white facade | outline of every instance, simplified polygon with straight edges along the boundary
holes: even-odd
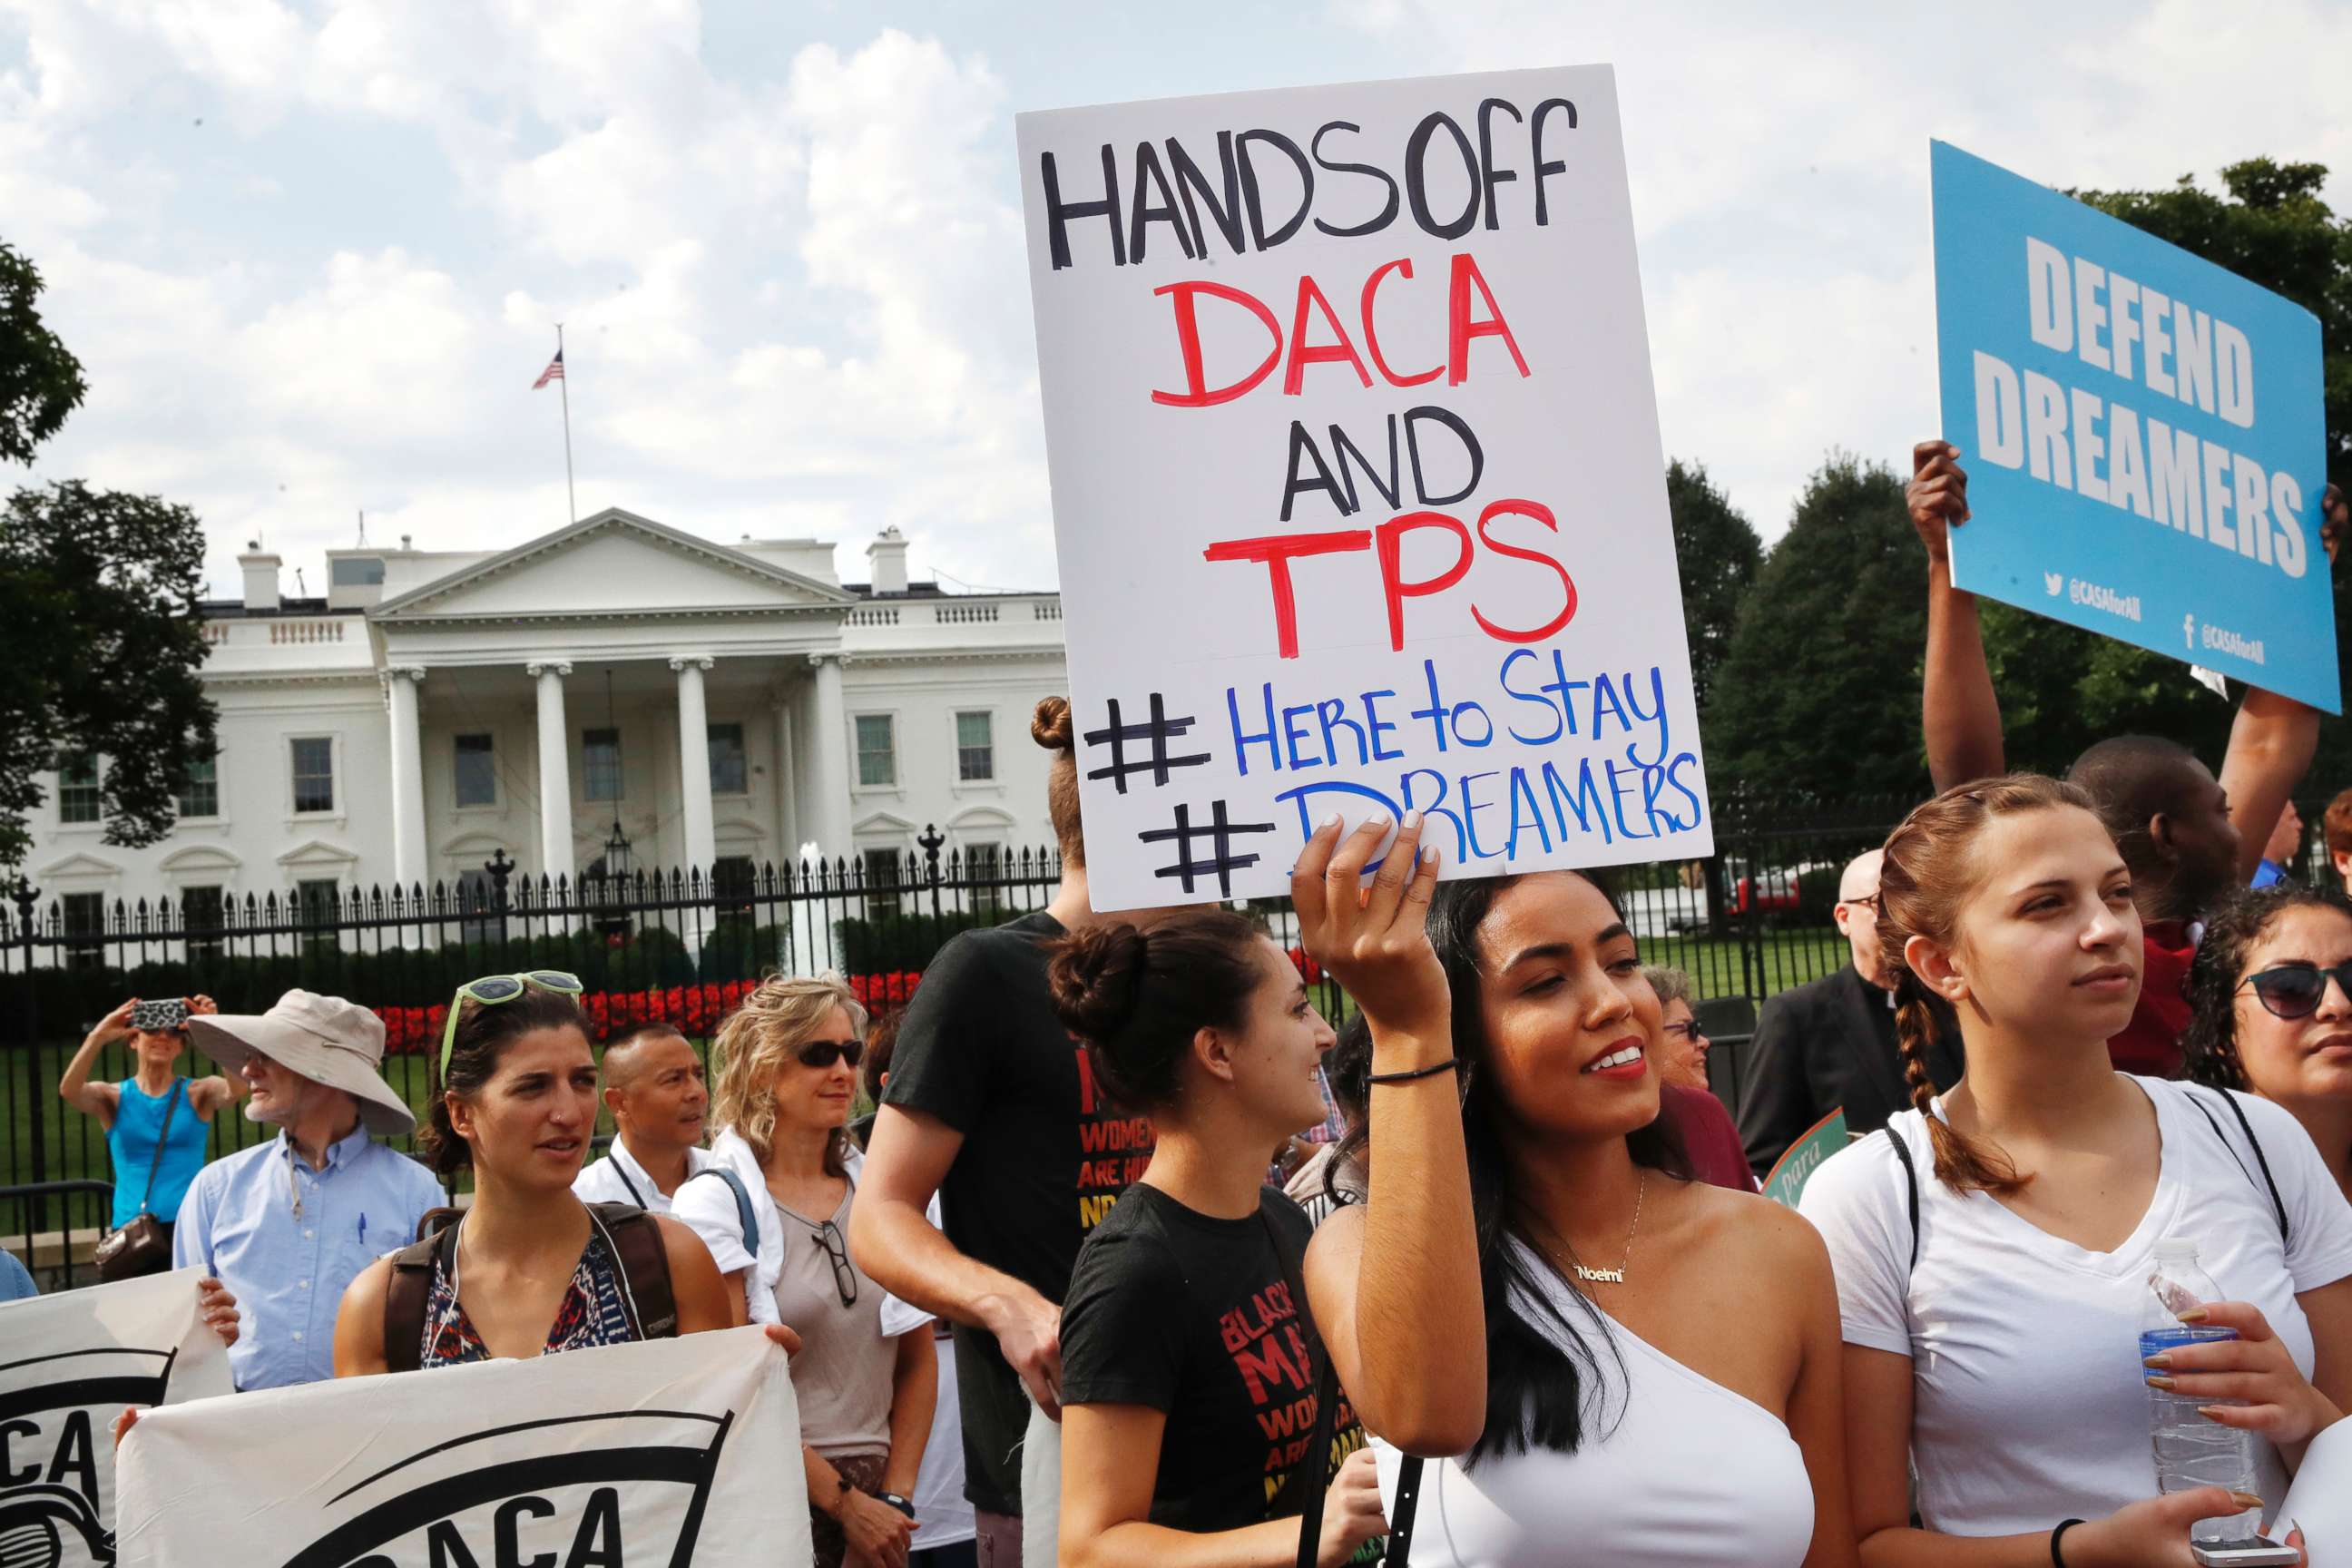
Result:
[[[47,900],[99,893],[107,904],[215,889],[239,900],[330,880],[343,889],[459,883],[501,849],[525,876],[574,877],[595,867],[617,823],[639,870],[787,863],[808,842],[831,858],[911,850],[928,825],[968,855],[1050,846],[1045,754],[1027,735],[1034,702],[1067,689],[1056,595],[947,595],[906,580],[905,542],[891,530],[868,547],[873,583],[844,589],[824,542],[768,540],[722,547],[614,509],[505,552],[354,549],[330,552],[328,599],[281,602],[276,556],[245,555],[246,601],[207,606],[205,684],[219,710],[215,789],[192,798],[172,836],[143,849],[109,847],[77,792],[54,787],[29,824],[36,843],[26,868]]]

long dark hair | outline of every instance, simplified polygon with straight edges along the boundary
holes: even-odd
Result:
[[[1500,895],[1523,879],[1506,878],[1444,882],[1433,899],[1427,930],[1450,986],[1454,1050],[1464,1091],[1463,1116],[1486,1336],[1486,1424],[1470,1456],[1474,1459],[1544,1448],[1573,1454],[1585,1436],[1584,1393],[1600,1368],[1590,1335],[1551,1304],[1551,1294],[1508,1243],[1517,1238],[1533,1257],[1549,1260],[1551,1237],[1524,1202],[1506,1152],[1494,1074],[1481,1070],[1492,1053],[1484,1025],[1477,933]],[[1659,1119],[1626,1136],[1634,1163],[1685,1181],[1692,1175],[1687,1152],[1662,1102]],[[1332,1171],[1361,1162],[1369,1137],[1368,1118],[1347,1133],[1329,1162]],[[1598,1330],[1599,1310],[1574,1289],[1567,1292]],[[1579,874],[1617,908],[1612,889],[1594,877]]]
[[[2337,891],[2282,882],[2259,889],[2240,889],[2226,896],[2212,911],[2189,973],[2187,991],[2195,1011],[2182,1039],[2186,1074],[2190,1080],[2225,1089],[2252,1090],[2237,1047],[2235,999],[2252,951],[2284,914],[2299,908],[2329,910],[2352,922],[2352,901]]]

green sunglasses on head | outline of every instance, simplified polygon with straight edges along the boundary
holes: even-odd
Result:
[[[585,992],[582,982],[573,974],[553,971],[536,971],[478,978],[459,986],[449,1007],[439,1058],[440,1079],[446,1084],[450,1057],[462,1005],[469,999],[481,1006],[492,1006],[516,1000],[530,988],[577,997]]]

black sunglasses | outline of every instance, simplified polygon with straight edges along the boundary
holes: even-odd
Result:
[[[797,1049],[796,1058],[802,1065],[814,1068],[830,1068],[838,1060],[854,1068],[859,1065],[865,1048],[863,1043],[856,1040],[821,1040],[806,1042]]]
[[[2249,976],[2240,988],[2252,987],[2263,1006],[2274,1016],[2291,1020],[2308,1016],[2319,1007],[2331,976],[2347,997],[2352,997],[2352,960],[2326,969],[2306,964],[2280,967]]]

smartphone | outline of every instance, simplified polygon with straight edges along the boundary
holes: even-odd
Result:
[[[128,1025],[134,1031],[161,1032],[184,1028],[190,1013],[185,999],[163,999],[140,1002],[134,1005]]]
[[[2301,1556],[2294,1549],[2258,1536],[2241,1541],[2208,1543],[2191,1542],[2192,1557],[2195,1563],[2215,1568],[2293,1568],[2302,1561]]]

